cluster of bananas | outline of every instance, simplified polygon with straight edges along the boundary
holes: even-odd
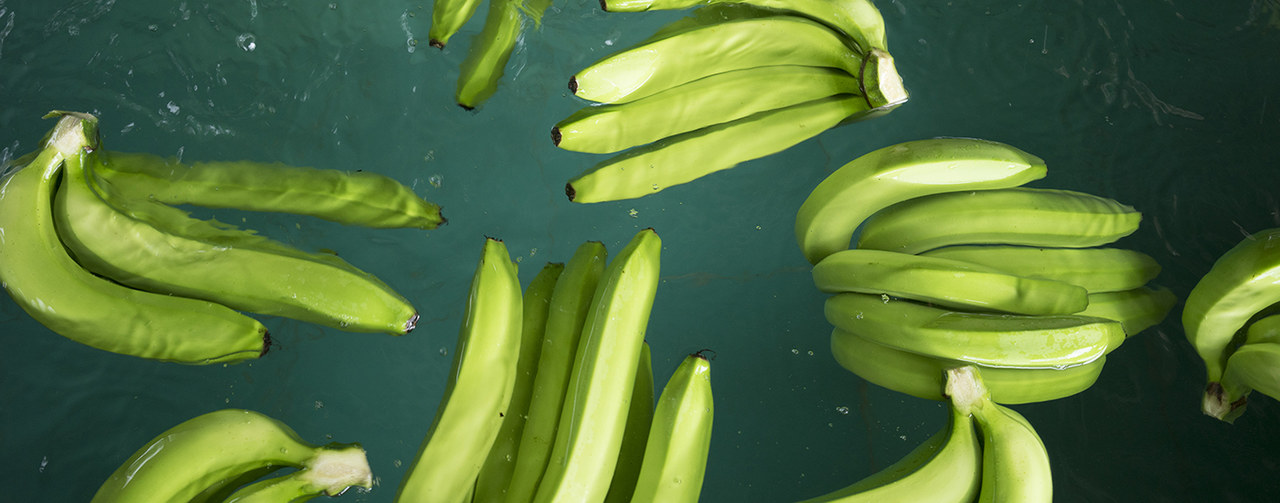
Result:
[[[1188,294],[1182,314],[1183,330],[1206,365],[1208,383],[1202,402],[1202,409],[1205,414],[1230,422],[1244,412],[1248,395],[1254,390],[1280,400],[1280,314],[1275,310],[1280,302],[1280,227],[1257,232],[1247,237],[1221,256]]]
[[[635,46],[601,59],[570,78],[569,88],[577,97],[594,102],[565,118],[552,129],[552,140],[561,149],[592,153],[622,153],[601,162],[568,182],[566,192],[571,201],[585,203],[637,198],[787,149],[839,124],[881,115],[906,101],[907,94],[886,46],[883,18],[870,0],[737,0],[721,2],[682,0],[601,0],[603,9],[613,12],[676,9],[714,3],[668,25]]]
[[[238,409],[221,409],[191,418],[165,431],[137,450],[100,486],[90,503],[149,503],[154,502],[233,503],[275,503],[289,501],[305,501],[321,495],[338,496],[351,487],[372,488],[373,478],[364,449],[358,444],[333,443],[322,445],[309,444],[283,422],[255,411]],[[274,473],[287,467],[295,469],[282,476]]]
[[[434,228],[443,222],[439,207],[416,196],[411,189],[383,176],[254,163],[215,163],[187,166],[157,156],[108,152],[101,148],[95,116],[80,113],[54,112],[58,120],[37,151],[17,160],[0,183],[0,225],[6,237],[0,241],[0,283],[26,312],[56,333],[95,348],[145,358],[194,364],[234,362],[262,356],[271,344],[264,324],[240,312],[286,317],[351,331],[403,334],[413,329],[419,315],[407,300],[378,279],[330,253],[309,253],[217,221],[196,219],[173,204],[304,214],[348,224],[368,226]]]
[[[540,24],[542,15],[551,4],[551,0],[489,0],[488,11],[481,31],[474,35],[465,58],[461,66],[455,93],[456,102],[464,109],[471,110],[479,106],[495,93],[511,55],[527,23]],[[429,45],[443,50],[449,39],[474,15],[480,4],[481,0],[436,0],[432,7],[432,19],[429,31]]]
[[[700,492],[710,444],[712,405],[709,361],[700,354],[690,355],[681,363],[663,389],[655,408],[653,370],[644,336],[657,287],[661,241],[651,228],[640,231],[608,265],[605,247],[599,242],[584,242],[567,263],[547,263],[522,293],[515,266],[501,240],[487,239],[473,280],[446,390],[430,428],[398,490],[397,501],[421,503],[469,501],[482,502],[612,501],[695,502]]]

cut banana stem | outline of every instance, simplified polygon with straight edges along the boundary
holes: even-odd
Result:
[[[956,245],[923,252],[919,255],[958,260],[991,267],[1015,275],[1055,280],[1078,285],[1093,293],[1125,291],[1141,287],[1157,276],[1161,270],[1160,265],[1150,256],[1141,252],[1118,248],[1052,248],[998,245]]]
[[[1129,290],[1116,292],[1102,292],[1089,294],[1088,308],[1076,314],[1116,320],[1121,323],[1126,337],[1130,337],[1162,322],[1176,302],[1176,296],[1165,287],[1149,287],[1145,286]],[[1118,347],[1119,341],[1112,344]]]
[[[983,374],[974,366],[949,370],[947,374],[947,387],[948,395],[967,404],[982,434],[982,453],[981,486],[977,501],[982,503],[997,502],[1022,503],[1048,503],[1052,501],[1053,488],[1050,461],[1045,445],[1031,424],[1019,412],[991,401],[983,383]]]
[[[644,451],[643,461],[633,497],[629,500],[638,503],[693,503],[698,501],[701,493],[711,442],[714,408],[710,371],[710,362],[701,352],[685,357],[664,387],[653,414],[653,422]]]
[[[877,342],[910,352],[997,367],[1050,367],[1063,368],[1092,362],[1108,352],[1110,341],[1123,340],[1123,330],[1117,321],[1074,315],[1032,316],[951,311],[927,306],[910,301],[858,293],[840,293],[826,300],[824,311],[827,320],[837,327]]]
[[[1005,189],[937,194],[898,203],[877,213],[866,222],[857,244],[858,248],[880,249],[914,254],[945,246],[968,244],[995,244],[1079,248],[1105,245],[1133,233],[1139,226],[1141,214],[1133,208],[1110,199],[1074,191],[1017,187]]]
[[[491,97],[496,91],[512,52],[518,41],[523,26],[523,16],[521,9],[524,3],[520,0],[490,0],[484,26],[472,39],[465,58],[461,65],[455,95],[458,104],[466,110],[474,109]]]

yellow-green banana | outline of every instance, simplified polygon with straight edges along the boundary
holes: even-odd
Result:
[[[1015,275],[1057,280],[1081,286],[1091,293],[1126,291],[1143,286],[1158,275],[1161,268],[1154,258],[1142,252],[1119,248],[1052,248],[999,245],[955,245],[929,250],[919,255],[959,260],[991,267]]]
[[[658,282],[661,241],[654,229],[643,229],[628,244],[609,264],[592,299],[589,315],[585,323],[550,459],[533,501],[539,503],[574,501],[600,501],[605,497],[615,466],[623,436],[636,369]]]
[[[516,268],[503,242],[487,237],[482,252],[482,257],[475,271],[446,389],[430,428],[419,451],[403,479],[396,497],[396,501],[417,503],[440,502],[457,503],[472,493],[479,472],[498,435],[515,385],[520,347],[522,312],[522,296]]]
[[[260,357],[270,346],[265,326],[227,307],[207,301],[150,293],[126,287],[86,272],[68,253],[56,234],[53,210],[54,191],[65,163],[82,163],[86,150],[97,147],[96,118],[83,114],[56,112],[60,118],[39,154],[24,166],[8,174],[0,183],[0,228],[4,228],[4,239],[0,239],[0,282],[21,308],[49,329],[79,343],[112,352],[146,358],[194,364],[225,363]]]
[[[1273,342],[1280,343],[1280,314],[1273,314],[1261,318],[1256,321],[1249,323],[1247,327],[1245,343],[1249,344],[1261,342]]]
[[[266,479],[241,487],[224,500],[225,503],[275,503],[286,502],[295,503],[307,501],[322,495],[333,497],[341,495],[351,487],[372,488],[373,484],[372,474],[363,451],[351,450],[344,456],[328,456],[291,473]]]
[[[490,0],[486,17],[483,27],[472,39],[465,58],[461,65],[455,95],[457,103],[465,109],[472,110],[488,99],[495,93],[511,54],[517,43],[523,26],[522,0]]]
[[[1031,424],[1017,411],[993,402],[983,383],[983,374],[973,366],[949,370],[947,376],[947,390],[949,395],[970,403],[970,409],[982,435],[983,459],[981,474],[982,480],[977,502],[1046,503],[1052,501],[1052,477],[1048,452],[1040,437]]]
[[[1274,399],[1280,399],[1280,342],[1257,342],[1245,344],[1235,351],[1227,361],[1220,383],[1224,402],[1235,405],[1235,410],[1220,419],[1231,421],[1242,413],[1251,391],[1257,391]]]
[[[139,449],[114,471],[93,496],[92,503],[114,503],[170,501],[188,501],[205,491],[216,490],[245,473],[291,467],[321,470],[335,476],[334,485],[319,488],[338,490],[338,486],[350,480],[350,485],[372,485],[364,450],[357,444],[333,444],[318,446],[303,441],[290,427],[278,420],[254,411],[238,409],[222,409],[191,418],[165,431]],[[325,482],[328,477],[321,475],[316,481]],[[348,479],[344,475],[356,475]]]
[[[1107,354],[1110,341],[1123,340],[1123,330],[1117,321],[1074,315],[1054,315],[1034,316],[950,311],[904,300],[859,293],[839,293],[827,299],[824,310],[827,320],[837,327],[865,338],[906,351],[995,367],[1067,367],[1089,363]]]
[[[429,43],[432,47],[443,49],[447,44],[449,39],[461,29],[474,14],[482,2],[478,0],[434,0],[432,8],[432,20],[428,31]]]
[[[854,292],[889,295],[955,309],[1004,312],[1030,315],[1075,313],[1085,309],[1090,300],[1085,288],[1064,282],[1011,275],[983,266],[955,260],[876,250],[850,249],[828,255],[813,267],[812,275],[818,289],[827,293]]]
[[[1143,286],[1123,291],[1090,293],[1088,307],[1076,314],[1116,320],[1121,323],[1126,337],[1130,337],[1163,321],[1176,302],[1176,296],[1167,288],[1156,286]]]
[[[637,373],[627,416],[627,420],[615,470],[604,503],[627,503],[631,501],[640,474],[654,415],[655,389],[650,345],[645,341],[637,367]]]
[[[863,228],[856,247],[915,253],[956,244],[1005,244],[1035,246],[1081,248],[1108,244],[1137,231],[1142,215],[1132,207],[1108,198],[1067,190],[1018,187],[1014,188],[930,195],[895,204],[873,215]]]
[[[857,158],[838,169],[817,185],[797,211],[796,235],[800,248],[812,264],[832,253],[849,248],[852,237],[865,220],[880,210],[902,201],[932,194],[1015,187],[1044,177],[1047,172],[1045,162],[1038,157],[1006,144],[984,140],[964,138],[935,138],[901,143],[878,149]]]
[[[711,443],[714,409],[710,372],[710,361],[699,352],[685,357],[664,386],[653,414],[653,422],[644,451],[644,458],[631,502],[644,503],[689,503],[699,501]]]

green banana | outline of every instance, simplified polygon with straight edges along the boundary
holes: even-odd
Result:
[[[714,408],[710,375],[710,361],[699,352],[685,357],[665,385],[653,413],[653,421],[644,450],[643,462],[631,501],[672,503],[697,502],[701,492],[711,442]]]
[[[857,80],[846,72],[831,68],[781,64],[746,68],[715,74],[672,87],[630,102],[585,107],[556,124],[551,133],[553,142],[560,148],[572,151],[594,153],[612,153],[705,127],[736,120],[756,113],[777,109],[839,94],[855,94],[859,92]],[[770,92],[761,92],[761,87],[767,87]]]
[[[85,153],[87,166],[69,162],[54,201],[54,217],[59,236],[81,265],[90,271],[139,289],[216,302],[237,310],[291,318],[356,332],[406,333],[414,328],[419,315],[409,302],[378,279],[345,263],[336,257],[292,251],[282,243],[256,245],[266,240],[253,235],[232,244],[222,237],[236,235],[233,231],[204,230],[181,210],[147,201],[134,201],[110,197],[113,187],[94,179],[90,166],[96,165],[96,154]],[[195,236],[184,233],[182,229],[198,229]],[[108,199],[124,205],[113,206]]]
[[[1143,286],[1125,291],[1090,293],[1088,308],[1075,314],[1116,320],[1121,323],[1125,336],[1130,337],[1163,321],[1178,299],[1168,288]]]
[[[569,181],[566,187],[566,194],[572,202],[588,203],[638,198],[677,185],[692,181],[706,175],[733,167],[740,163],[777,153],[815,136],[836,125],[843,119],[866,109],[865,101],[854,95],[837,95],[751,115],[743,118],[673,136],[630,150],[604,161]]]
[[[521,289],[516,269],[503,242],[487,237],[474,275],[446,389],[433,421],[417,455],[400,484],[395,501],[422,503],[438,501],[456,503],[473,492],[477,477],[500,431],[516,382],[520,345],[522,314]]]
[[[93,167],[95,174],[111,183],[123,197],[169,204],[185,204],[213,208],[232,208],[250,211],[275,212],[305,215],[344,224],[375,228],[401,228],[434,229],[445,222],[440,206],[422,199],[412,189],[389,177],[365,171],[350,172],[247,161],[224,161],[184,164],[178,160],[149,154],[107,151],[102,154],[103,162]]]
[[[490,0],[486,17],[483,27],[472,39],[466,56],[461,65],[455,95],[457,103],[464,109],[472,110],[491,97],[496,91],[512,52],[516,45],[523,27],[522,0]]]
[[[563,263],[548,262],[526,287],[523,298],[520,343],[516,380],[500,431],[477,477],[474,494],[470,501],[477,503],[504,501],[514,471],[518,448],[528,414],[540,354],[543,347],[546,322],[550,309],[550,301],[557,282],[566,267]]]
[[[1264,342],[1275,342],[1280,343],[1280,315],[1269,315],[1250,323],[1247,328],[1245,344],[1250,344]]]
[[[863,228],[856,247],[896,251],[914,254],[945,246],[961,244],[1005,244],[1052,247],[1082,248],[1108,244],[1137,231],[1142,215],[1133,208],[1110,199],[1074,191],[1017,187],[1015,188],[934,194],[895,204],[873,215]]]
[[[884,21],[878,9],[868,0],[843,0],[839,1],[821,0],[601,0],[602,9],[609,12],[638,12],[654,10],[678,10],[707,5],[743,3],[766,9],[801,15],[822,23],[841,32],[852,40],[863,53],[873,48],[887,50]]]
[[[983,384],[983,375],[974,367],[969,366],[947,370],[947,394],[969,403],[969,408],[982,434],[983,458],[981,473],[981,487],[977,501],[982,503],[1001,502],[1034,503],[1052,501],[1052,478],[1049,457],[1043,441],[1030,423],[1018,412],[994,402]]]
[[[372,483],[364,451],[358,444],[333,444],[317,446],[305,442],[290,428],[280,421],[255,411],[238,409],[221,409],[191,418],[165,431],[139,449],[108,477],[93,496],[92,503],[115,503],[169,501],[188,501],[200,493],[221,487],[243,473],[263,469],[269,470],[290,467],[361,472],[353,486]],[[337,490],[337,486],[320,488]]]
[[[824,313],[829,322],[840,328],[876,342],[907,351],[994,367],[1049,367],[1062,368],[1089,363],[1107,354],[1111,341],[1124,339],[1120,322],[1077,315],[1032,316],[951,311],[927,306],[910,301],[859,293],[839,293],[826,300]]]
[[[1186,299],[1181,318],[1185,333],[1205,364],[1208,384],[1202,403],[1204,414],[1223,419],[1236,407],[1218,384],[1237,334],[1253,316],[1280,300],[1280,227],[1257,232],[1244,239],[1217,259],[1210,269],[1191,290]]]
[[[1243,413],[1248,397],[1252,391],[1257,391],[1274,399],[1280,399],[1280,342],[1257,342],[1243,345],[1233,353],[1227,361],[1220,383],[1223,401],[1234,406],[1233,410],[1220,419],[1230,422]]]
[[[605,497],[615,466],[623,436],[636,369],[658,282],[661,240],[653,229],[645,229],[637,233],[628,244],[609,264],[592,299],[589,315],[585,322],[551,456],[533,501],[539,503],[570,501],[600,501]]]
[[[6,238],[0,240],[0,283],[25,311],[50,330],[82,344],[120,354],[193,364],[229,363],[259,357],[269,349],[270,341],[264,325],[217,303],[140,291],[100,278],[83,269],[66,251],[55,230],[53,200],[56,184],[66,162],[76,166],[83,162],[85,150],[97,147],[96,118],[85,114],[54,112],[60,118],[38,156],[0,181],[0,225]]]
[[[796,231],[797,240],[807,259],[814,264],[831,253],[849,248],[852,236],[865,220],[880,210],[902,201],[932,194],[1016,187],[1044,177],[1047,172],[1045,162],[1038,157],[1006,144],[970,138],[936,138],[905,142],[878,149],[859,157],[840,167],[815,187],[797,212]]]
[[[607,252],[602,242],[588,241],[580,244],[568,262],[552,293],[542,349],[540,353],[526,420],[517,451],[516,463],[505,501],[512,503],[526,503],[532,500],[545,470],[553,448],[560,416],[563,409],[583,326],[588,315],[591,302],[607,260]]]
[[[351,487],[372,488],[373,484],[372,474],[363,450],[351,450],[320,459],[310,465],[291,473],[266,479],[241,487],[224,500],[225,503],[274,503],[285,502],[296,503],[310,500],[321,495],[333,497],[341,495]]]
[[[963,361],[941,358],[908,352],[869,340],[854,333],[835,328],[831,337],[831,350],[838,364],[867,381],[882,387],[920,398],[934,400],[946,400],[944,371],[969,364]],[[1068,397],[1084,391],[1093,385],[1101,373],[1106,359],[1105,355],[1089,363],[1060,369],[1052,368],[1026,368],[982,367],[982,373],[993,400],[1002,404],[1016,404],[1042,402]]]
[[[818,289],[827,293],[854,292],[888,295],[960,310],[994,311],[1028,315],[1069,314],[1084,310],[1089,302],[1089,296],[1084,288],[1064,282],[1009,275],[987,267],[960,261],[876,250],[850,249],[828,255],[813,267],[812,275]]]
[[[1055,280],[1078,285],[1093,293],[1124,291],[1141,287],[1157,276],[1161,270],[1160,265],[1150,256],[1141,252],[1118,248],[1052,248],[994,245],[955,245],[923,252],[919,255],[960,260],[990,267],[1015,275]]]
[[[631,501],[640,474],[654,415],[654,404],[655,398],[651,351],[649,344],[645,342],[638,362],[636,379],[633,390],[622,441],[615,470],[604,500],[605,503],[627,503]]]
[[[945,427],[897,462],[851,485],[820,496],[804,500],[800,503],[912,502],[965,503],[972,502],[978,494],[981,478],[982,449],[970,412],[955,404],[948,403],[948,421]]]
[[[449,39],[461,29],[474,14],[482,2],[479,0],[434,0],[432,8],[432,20],[428,32],[429,44],[433,47],[443,49],[447,44]]]

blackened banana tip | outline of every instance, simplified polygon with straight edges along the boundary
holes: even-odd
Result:
[[[562,139],[562,135],[558,127],[553,127],[551,131],[551,137],[553,142],[555,146],[559,146]]]
[[[576,192],[571,183],[567,183],[565,187],[565,192],[569,200],[572,202],[575,200]]]
[[[273,341],[268,330],[263,330],[263,341],[262,348],[258,356],[260,358],[266,355],[270,349],[273,344]]]
[[[606,0],[599,0],[599,2],[600,6],[603,11],[608,12],[608,8]]]
[[[472,111],[476,108],[475,107],[466,105],[458,102],[458,106],[467,111]]]
[[[568,87],[572,94],[576,94],[578,89],[578,85],[576,81],[576,75],[571,77],[568,83]]]
[[[438,49],[443,50],[445,46],[445,43],[438,40],[432,39],[428,42],[430,46]]]

